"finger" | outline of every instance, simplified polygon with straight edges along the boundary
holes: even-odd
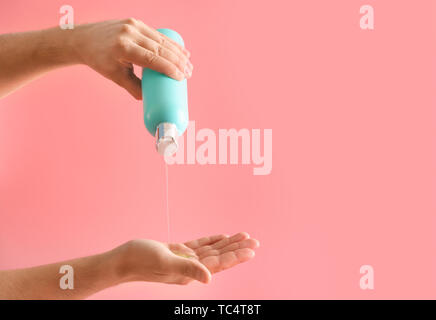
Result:
[[[170,43],[176,47],[181,51],[184,52],[182,53],[188,57],[186,58],[190,58],[191,54],[184,46],[172,39],[165,35],[161,33],[160,32],[161,37],[162,37],[169,43]]]
[[[185,55],[188,59],[190,55],[188,50],[183,46],[174,40],[168,37],[151,27],[150,27],[140,20],[132,19],[127,19],[126,23],[133,25],[145,36],[152,39],[156,42],[162,45],[175,52],[180,52],[178,53]]]
[[[216,235],[205,237],[198,239],[186,242],[185,243],[186,246],[194,250],[198,248],[206,245],[210,245],[215,243],[227,237],[227,236],[223,234],[219,234],[217,235]]]
[[[176,257],[173,266],[173,270],[174,272],[183,276],[188,277],[203,283],[209,283],[211,279],[211,274],[207,267],[205,266],[197,260],[193,259],[189,259],[180,257]]]
[[[236,266],[236,265],[247,261],[253,258],[255,254],[253,249],[245,248],[243,249],[239,249],[235,251],[230,251],[218,256],[209,256],[203,259],[201,259],[201,263],[205,265],[209,269],[211,273],[216,273],[230,268]]]
[[[249,239],[251,238],[232,243],[220,249],[212,249],[203,253],[199,256],[199,259],[202,259],[208,256],[217,256],[225,253],[228,252],[246,248],[253,249],[257,248],[259,246],[259,242],[255,239]]]
[[[197,255],[200,255],[207,251],[211,250],[220,249],[232,243],[243,240],[249,238],[249,234],[245,232],[241,232],[236,234],[231,237],[225,238],[211,245],[204,246],[196,250]]]
[[[144,36],[138,32],[135,42],[140,46],[155,53],[157,55],[167,60],[172,63],[177,67],[178,67],[180,71],[184,73],[187,78],[191,77],[192,72],[191,67],[192,69],[192,64],[188,64],[188,58],[185,56],[177,52],[175,52],[161,45],[155,41],[151,39]]]
[[[187,64],[189,69],[190,69],[192,75],[193,67],[192,63],[188,60]]]
[[[173,39],[154,29],[146,25],[142,22],[140,22],[138,26],[138,27],[144,34],[145,35],[150,37],[154,40],[160,43],[167,45],[175,50],[177,49],[189,58],[190,56],[190,52],[182,45]]]
[[[154,52],[146,49],[131,41],[130,40],[129,46],[124,49],[123,58],[127,60],[131,63],[138,65],[142,67],[149,68],[166,75],[176,80],[183,80],[185,77],[183,73],[172,63]]]
[[[142,95],[141,80],[134,74],[133,69],[124,69],[124,68],[118,72],[114,73],[115,74],[111,77],[111,81],[112,80],[120,86],[126,89],[135,99],[140,100],[142,99]]]

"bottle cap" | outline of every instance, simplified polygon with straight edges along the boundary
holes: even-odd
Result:
[[[156,135],[156,148],[159,154],[163,156],[168,156],[173,155],[177,151],[178,147],[177,140],[178,134],[176,125],[171,123],[162,123],[157,126]]]

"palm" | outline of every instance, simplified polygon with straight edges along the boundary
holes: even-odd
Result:
[[[227,269],[254,258],[254,249],[259,246],[259,242],[255,239],[250,238],[248,234],[243,232],[230,237],[223,235],[218,235],[202,238],[184,243],[168,244],[168,248],[175,254],[184,258],[197,260],[209,270],[211,274],[213,274]],[[183,283],[188,283],[194,279],[188,277],[187,279],[184,279]]]

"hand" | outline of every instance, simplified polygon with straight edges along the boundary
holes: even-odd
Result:
[[[131,18],[124,20],[114,20],[76,26],[72,33],[73,40],[72,42],[77,54],[78,61],[87,65],[127,90],[136,99],[142,99],[141,80],[133,73],[133,64],[160,72],[177,80],[191,77],[193,67],[189,59],[190,53],[181,45],[138,20]]]
[[[0,299],[82,299],[106,288],[130,281],[148,281],[179,284],[187,284],[195,280],[205,283],[210,282],[212,274],[232,267],[240,263],[250,260],[254,257],[254,249],[260,245],[256,239],[251,239],[247,233],[239,233],[231,237],[224,235],[219,235],[203,238],[185,243],[169,244],[151,240],[132,240],[112,250],[100,254],[34,267],[22,269],[0,270]],[[56,276],[61,277],[59,273],[60,267],[69,264],[74,270],[74,290],[60,290],[58,281],[53,281]]]
[[[177,284],[187,284],[195,280],[205,283],[209,283],[213,274],[227,269],[254,258],[254,249],[259,246],[259,242],[249,237],[248,233],[238,233],[231,237],[224,235],[217,235],[183,243],[168,244],[152,240],[133,240],[115,249],[120,259],[121,263],[118,271],[126,281],[147,281]]]

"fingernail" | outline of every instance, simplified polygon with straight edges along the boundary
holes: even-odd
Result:
[[[185,77],[184,73],[180,72],[182,71],[177,70],[176,76],[177,78],[177,80],[183,80]]]
[[[186,65],[184,69],[184,73],[187,78],[190,78],[192,76],[192,72],[188,65]]]
[[[186,49],[184,49],[185,56],[186,54],[188,58],[191,56],[190,52]]]
[[[200,271],[201,274],[200,279],[201,277],[201,282],[206,284],[210,282],[211,278],[208,274],[202,271]]]
[[[187,63],[189,68],[192,74],[192,72],[194,67],[192,63],[188,60],[188,62]]]

